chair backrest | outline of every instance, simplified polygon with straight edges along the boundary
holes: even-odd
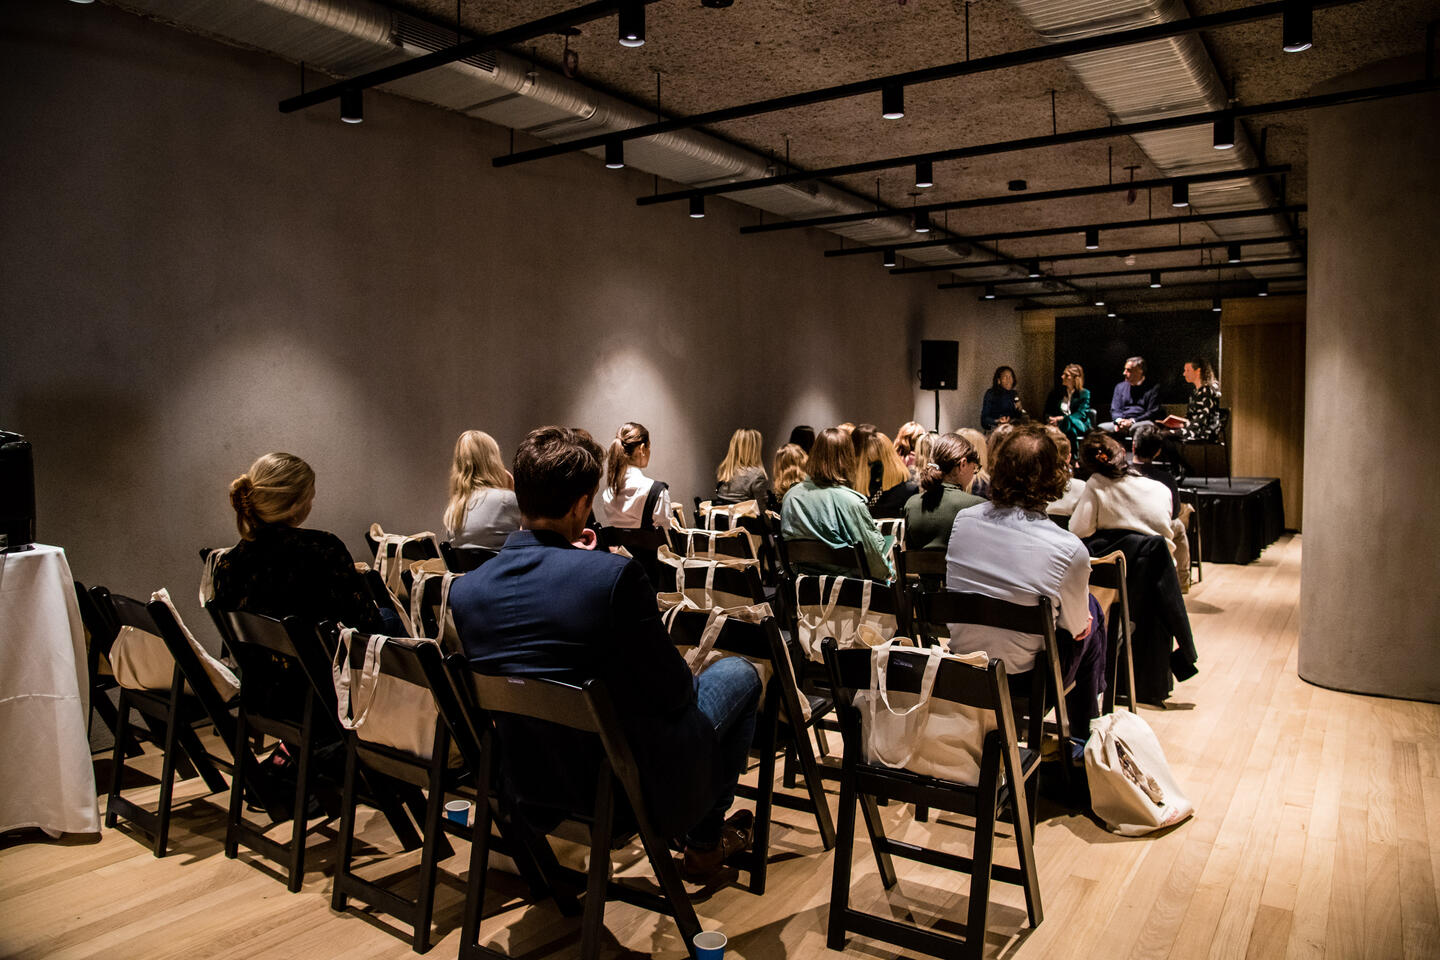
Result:
[[[391,678],[425,691],[387,704],[407,713],[401,718],[377,716],[372,709],[381,702],[374,700],[364,722],[355,728],[356,747],[362,749],[365,761],[385,773],[413,782],[422,782],[415,771],[436,759],[445,764],[449,746],[448,723],[440,711],[440,700],[432,686],[432,673],[422,660],[422,652],[428,647],[437,663],[440,655],[438,644],[421,638],[387,638],[378,660],[378,677]],[[363,670],[372,636],[357,631],[350,639],[348,665],[352,673]],[[340,650],[340,627],[327,622],[319,628],[328,645]],[[427,731],[417,728],[416,721],[428,716],[432,708],[435,716],[433,728]],[[441,673],[443,688],[448,690],[448,682]],[[409,716],[410,709],[424,716]],[[352,693],[352,712],[356,710]]]
[[[234,726],[227,706],[168,606],[159,600],[144,602],[121,595],[112,595],[104,587],[96,586],[90,592],[95,605],[115,628],[130,626],[161,638],[174,661],[179,678],[186,683],[218,730],[228,750],[234,747]]]
[[[637,549],[651,552],[667,542],[668,538],[666,529],[656,528],[622,528],[610,526],[601,526],[596,533],[599,545],[606,548],[617,547],[624,547],[633,553]]]
[[[426,637],[437,641],[447,653],[462,652],[453,622],[448,612],[448,595],[445,587],[447,576],[451,581],[451,588],[461,575],[432,575],[420,578],[420,589],[417,596],[412,593],[412,629]],[[418,623],[413,615],[418,607],[419,617]]]
[[[296,727],[301,724],[308,699],[312,696],[315,712],[327,718],[319,721],[325,728],[340,732],[329,652],[325,647],[327,640],[316,625],[309,625],[294,617],[280,619],[244,611],[220,611],[212,605],[210,609],[242,670],[241,703],[253,721],[259,719]]]
[[[746,560],[757,560],[758,556],[750,535],[746,530],[738,527],[727,530],[698,530],[672,527],[669,532],[669,546],[672,551],[683,556],[723,556]]]
[[[660,569],[659,591],[666,593],[683,593],[700,607],[750,605],[764,603],[766,599],[758,562],[751,561],[742,564],[678,557],[663,552],[660,556]]]
[[[868,645],[897,636],[911,636],[910,607],[900,582],[881,583],[863,578],[801,574],[786,583],[786,604],[793,636],[808,658],[818,663],[821,659],[820,642],[828,635],[840,639],[846,646],[858,643]],[[894,620],[893,633],[886,620],[877,620],[876,615]]]
[[[457,573],[467,573],[472,571],[498,555],[498,550],[475,546],[457,547],[447,540],[440,543],[441,554],[448,570]]]
[[[119,628],[113,621],[111,612],[106,604],[98,604],[92,592],[79,581],[74,582],[76,597],[83,624],[90,634],[91,647],[109,659],[111,650]]]
[[[776,542],[784,575],[792,580],[806,569],[839,569],[849,571],[846,575],[866,579],[873,579],[863,549],[858,545],[836,548],[815,540],[805,539],[789,539],[777,535]]]
[[[906,572],[908,576],[917,577],[939,577],[943,579],[946,573],[946,559],[947,551],[943,549],[916,549],[905,551]]]

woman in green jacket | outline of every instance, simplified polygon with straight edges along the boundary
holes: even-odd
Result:
[[[1084,386],[1084,371],[1080,365],[1072,363],[1065,367],[1061,375],[1061,385],[1052,392],[1047,400],[1045,411],[1049,423],[1059,428],[1071,441],[1073,447],[1078,449],[1079,441],[1094,427],[1094,413],[1090,400],[1090,392]]]

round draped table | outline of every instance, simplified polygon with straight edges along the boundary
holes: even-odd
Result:
[[[0,831],[36,827],[55,837],[62,833],[96,833],[100,828],[96,790],[87,731],[89,680],[87,675],[85,641],[69,565],[61,548],[37,544],[32,550],[0,554],[0,779]]]

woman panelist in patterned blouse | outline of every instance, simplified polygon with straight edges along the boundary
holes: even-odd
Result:
[[[1222,427],[1220,408],[1220,387],[1210,363],[1201,357],[1184,362],[1183,377],[1194,389],[1187,403],[1187,416],[1188,424],[1183,430],[1182,439],[1186,441],[1197,441],[1212,442],[1219,439]]]

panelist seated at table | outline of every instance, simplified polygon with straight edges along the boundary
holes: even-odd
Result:
[[[368,631],[398,634],[404,633],[394,609],[379,610],[373,602],[347,548],[334,533],[300,527],[310,513],[315,495],[315,473],[303,459],[288,453],[278,452],[262,455],[230,486],[230,499],[241,540],[218,560],[213,573],[213,602],[219,609],[250,612],[279,618],[294,616],[310,622],[333,620]]]
[[[672,644],[660,617],[653,589],[638,561],[593,548],[596,540],[585,527],[601,472],[601,449],[584,430],[552,426],[532,430],[514,456],[513,473],[522,522],[495,558],[456,582],[449,600],[460,639],[471,665],[484,674],[537,677],[578,685],[594,677],[603,681],[630,741],[650,816],[663,835],[685,839],[684,875],[702,881],[718,875],[725,859],[748,846],[753,817],[745,810],[726,818],[752,742],[761,687],[756,671],[744,658],[726,657],[694,676]],[[497,717],[506,794],[521,803],[538,828],[547,829],[567,812],[587,812],[593,805],[599,758],[591,736],[518,717]]]
[[[1142,357],[1137,356],[1126,359],[1123,374],[1124,378],[1113,390],[1110,413],[1112,419],[1099,425],[1099,429],[1112,433],[1127,433],[1138,423],[1155,421],[1161,418],[1162,412],[1159,395],[1159,384],[1148,382],[1146,378],[1146,364]]]

